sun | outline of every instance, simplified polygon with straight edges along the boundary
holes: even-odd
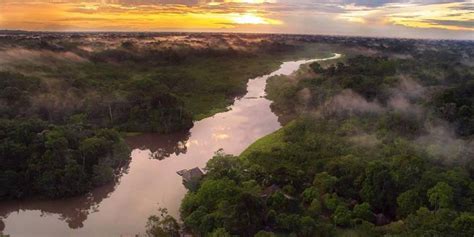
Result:
[[[244,15],[239,15],[232,18],[233,22],[237,24],[268,24],[268,23],[264,18],[251,14],[242,14]]]

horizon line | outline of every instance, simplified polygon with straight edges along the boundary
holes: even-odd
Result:
[[[65,33],[88,34],[97,33],[187,33],[210,34],[243,34],[266,35],[277,35],[300,36],[326,36],[350,38],[365,38],[386,39],[409,40],[420,40],[443,41],[467,41],[472,42],[474,39],[450,38],[439,38],[435,37],[431,38],[427,37],[401,37],[379,36],[355,35],[335,34],[313,33],[300,33],[278,32],[251,32],[229,31],[195,31],[161,30],[153,31],[155,30],[143,31],[134,31],[112,30],[34,30],[12,29],[0,29],[0,32],[4,32],[9,31],[14,32],[39,33]]]

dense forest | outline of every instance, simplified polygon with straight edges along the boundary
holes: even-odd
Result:
[[[301,42],[282,41],[262,36],[200,34],[196,35],[181,34],[87,33],[26,33],[7,32],[0,35],[0,186],[0,199],[13,199],[35,196],[55,198],[80,194],[117,177],[127,165],[127,147],[122,139],[123,135],[145,132],[169,133],[177,131],[185,131],[192,127],[194,121],[224,110],[236,97],[245,93],[247,79],[272,71],[281,60],[315,54],[317,47]]]
[[[437,41],[292,35],[156,33],[48,33],[0,32],[0,200],[38,197],[51,199],[83,194],[98,186],[115,181],[125,172],[130,161],[130,151],[124,140],[125,136],[144,132],[169,133],[189,130],[195,121],[225,110],[238,97],[244,94],[248,79],[271,72],[284,60],[321,57],[337,53],[344,54],[340,59],[304,65],[292,76],[276,76],[269,79],[266,90],[272,109],[284,126],[278,131],[259,140],[237,157],[219,150],[207,164],[203,178],[190,188],[181,204],[181,222],[174,218],[164,208],[147,220],[148,236],[179,236],[183,233],[202,236],[474,236],[474,47],[471,41]]]
[[[286,126],[255,143],[239,156],[227,155],[221,150],[207,163],[205,176],[197,187],[189,191],[181,205],[181,215],[185,230],[200,236],[411,236],[470,236],[474,235],[474,101],[473,45],[453,42],[436,46],[404,49],[401,44],[394,48],[387,47],[370,56],[349,52],[342,60],[307,65],[291,76],[278,76],[268,79],[267,96],[273,101],[272,108]],[[155,221],[152,230],[161,229],[164,218],[161,223]]]
[[[160,40],[153,35],[143,38],[126,35],[79,35],[69,37],[49,35],[39,38],[18,37],[8,38],[1,38],[0,54],[1,72],[2,117],[10,119],[20,117],[36,117],[55,124],[67,124],[72,117],[80,117],[96,127],[107,127],[129,132],[157,132],[164,133],[191,128],[193,119],[198,119],[224,109],[237,96],[244,92],[247,79],[273,69],[282,58],[295,51],[297,46],[264,41],[260,43],[231,46],[229,40],[222,37],[197,39],[184,36],[176,38],[170,36]]]
[[[44,121],[36,119],[26,120],[9,120],[1,119],[0,124],[0,165],[1,169],[0,176],[0,199],[19,198],[35,195],[52,198],[75,195],[86,192],[92,187],[102,185],[115,179],[116,174],[120,172],[120,168],[127,164],[129,160],[129,151],[119,133],[110,129],[90,129],[79,123],[61,126],[49,124]]]

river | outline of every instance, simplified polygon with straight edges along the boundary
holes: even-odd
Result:
[[[249,80],[247,87],[247,94],[243,97],[237,98],[229,110],[196,122],[189,132],[167,135],[145,134],[126,139],[132,150],[132,159],[126,171],[117,182],[96,189],[84,196],[59,200],[38,200],[10,201],[0,203],[0,232],[16,237],[92,236],[134,236],[139,233],[143,234],[147,218],[157,212],[157,207],[166,207],[173,216],[178,216],[180,203],[186,192],[181,177],[176,174],[178,170],[198,167],[203,168],[216,151],[222,148],[228,154],[238,154],[258,139],[280,128],[277,116],[270,109],[271,102],[265,98],[266,79],[275,75],[288,75],[295,71],[303,64],[311,62],[339,58],[339,53],[330,58],[284,62],[276,72]]]

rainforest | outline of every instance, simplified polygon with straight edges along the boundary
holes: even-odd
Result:
[[[83,236],[380,236],[474,236],[474,44],[472,40],[432,40],[289,34],[109,32],[38,32],[2,30],[0,36],[0,236]]]

